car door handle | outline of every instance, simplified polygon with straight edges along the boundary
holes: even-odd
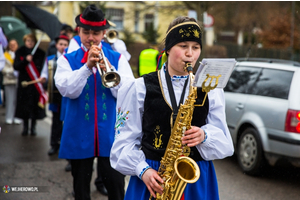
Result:
[[[236,106],[236,110],[242,110],[244,107],[245,106],[241,103],[240,103]]]

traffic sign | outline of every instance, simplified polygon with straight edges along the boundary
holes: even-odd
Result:
[[[204,12],[203,15],[203,20],[204,26],[205,28],[212,27],[214,24],[214,17],[206,12]]]

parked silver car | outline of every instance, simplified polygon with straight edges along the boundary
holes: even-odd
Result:
[[[287,160],[295,166],[300,167],[300,63],[282,60],[260,59],[237,59],[237,63],[233,72],[225,88],[226,110],[227,123],[235,146],[235,152],[240,166],[245,173],[249,175],[256,175],[260,173],[263,168],[267,163],[273,166],[281,159]]]

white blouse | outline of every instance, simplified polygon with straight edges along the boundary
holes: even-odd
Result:
[[[141,140],[143,135],[142,128],[142,120],[144,109],[144,105],[146,90],[143,77],[129,81],[120,88],[117,99],[117,118],[116,125],[115,140],[111,150],[110,158],[111,166],[124,175],[134,175],[139,176],[143,170],[149,166],[146,161],[145,155],[141,149]],[[203,143],[196,146],[200,154],[204,160],[208,160],[221,159],[233,155],[234,150],[231,136],[227,126],[225,112],[225,102],[223,89],[215,89],[208,92],[209,104],[209,112],[206,120],[207,124],[201,127],[207,134],[207,140]],[[177,103],[178,105],[186,77],[173,78],[172,77],[172,83]],[[172,107],[166,82],[164,70],[160,70],[160,78],[161,78],[164,95],[170,107]],[[189,87],[186,87],[185,98],[186,100],[189,92]]]

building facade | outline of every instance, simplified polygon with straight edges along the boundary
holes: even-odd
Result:
[[[160,43],[159,42],[163,40],[166,30],[170,22],[176,17],[182,15],[188,15],[188,11],[180,2],[168,1],[107,1],[96,6],[100,7],[104,7],[103,9],[106,15],[106,18],[115,23],[116,25],[115,29],[119,32],[121,38],[125,36],[123,33],[125,30],[131,33],[136,41],[144,43],[146,42],[142,35],[146,30],[152,27],[157,31],[159,36],[156,42]],[[79,1],[52,1],[52,3],[44,4],[40,4],[39,7],[57,15],[59,19],[62,23],[66,23],[70,25],[75,28],[76,27],[75,18],[78,14],[82,12],[82,8],[86,5]]]

